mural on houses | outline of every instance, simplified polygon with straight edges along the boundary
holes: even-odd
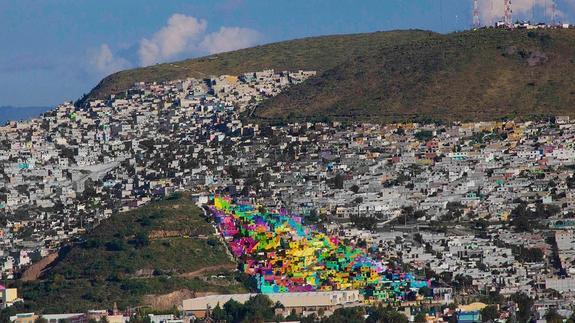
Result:
[[[369,256],[366,250],[346,244],[336,237],[327,235],[313,226],[304,225],[302,216],[290,214],[285,210],[266,210],[250,204],[236,203],[231,198],[216,196],[209,208],[211,214],[234,256],[240,261],[243,271],[256,279],[258,288],[263,293],[274,293],[316,291],[345,290],[360,289],[367,300],[387,301],[391,302],[395,301],[414,300],[418,298],[418,290],[423,287],[430,287],[430,281],[417,281],[412,274],[405,273]]]

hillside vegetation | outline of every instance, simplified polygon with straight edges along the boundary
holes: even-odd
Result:
[[[519,30],[483,29],[444,35],[422,31],[399,31],[317,37],[277,43],[207,57],[119,72],[104,79],[86,98],[102,98],[114,93],[123,91],[136,81],[158,81],[188,77],[203,77],[207,75],[234,74],[271,68],[282,70],[318,70],[318,76],[291,88],[275,98],[264,102],[252,116],[261,121],[276,122],[299,120],[324,120],[333,119],[355,121],[465,120],[482,120],[509,117],[527,118],[544,115],[573,115],[575,98],[575,30],[541,30],[535,31]]]
[[[64,249],[55,263],[38,281],[20,283],[22,296],[25,300],[20,309],[43,313],[83,311],[96,308],[110,308],[115,301],[120,308],[145,303],[145,295],[162,295],[176,291],[187,290],[191,292],[240,292],[245,290],[242,284],[237,282],[231,270],[236,266],[226,252],[225,247],[215,234],[214,228],[202,217],[201,210],[185,196],[154,203],[137,210],[115,215],[104,221],[92,232],[87,234],[81,243]],[[212,278],[214,274],[224,274],[224,278]]]
[[[335,66],[351,57],[383,48],[419,39],[434,37],[433,33],[416,30],[412,31],[397,31],[360,34],[325,36],[301,39],[269,44],[241,50],[199,58],[122,71],[111,75],[103,79],[84,99],[106,98],[111,94],[115,94],[127,90],[136,82],[142,81],[147,82],[180,79],[189,77],[202,78],[212,75],[219,75],[228,74],[235,75],[267,69],[286,70],[309,70],[324,71]]]
[[[544,115],[575,115],[575,30],[513,31],[492,29],[458,33],[418,40],[379,50],[355,57],[327,71],[305,83],[289,89],[275,98],[264,103],[255,114],[262,119],[280,120],[291,119],[307,120],[326,117],[343,120],[398,121],[421,120],[484,120],[512,117],[526,118]]]

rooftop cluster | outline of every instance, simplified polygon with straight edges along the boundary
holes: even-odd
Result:
[[[529,121],[450,122],[433,122],[390,124],[345,124],[326,119],[321,122],[258,124],[242,117],[261,101],[312,76],[313,72],[286,72],[264,71],[240,75],[135,84],[130,90],[105,100],[94,100],[79,108],[66,103],[34,120],[11,123],[0,129],[0,265],[4,278],[12,278],[33,262],[57,251],[59,247],[111,215],[136,208],[179,191],[189,190],[197,203],[206,205],[213,194],[246,200],[267,210],[288,209],[299,215],[286,228],[302,228],[304,237],[311,222],[326,227],[327,242],[369,251],[370,258],[411,265],[416,276],[432,276],[447,289],[454,287],[455,293],[477,296],[489,289],[507,297],[520,291],[542,300],[555,297],[554,290],[565,296],[575,294],[575,221],[575,123],[568,117],[543,117]],[[242,238],[231,249],[252,250],[253,262],[244,262],[247,268],[261,271],[260,285],[290,289],[270,271],[266,248],[276,248],[276,241],[256,230],[275,230],[276,224],[264,220],[265,212],[245,223],[235,219],[222,227],[229,236]],[[323,277],[309,279],[321,289]],[[295,251],[311,246],[297,241]],[[337,289],[337,281],[328,276],[329,285]],[[245,230],[244,225],[251,225],[254,230]],[[256,237],[266,237],[263,243]],[[434,297],[440,292],[434,287]]]
[[[336,237],[326,235],[312,226],[307,226],[302,223],[302,218],[294,215],[289,215],[285,210],[275,211],[260,210],[250,204],[236,204],[230,199],[215,196],[210,212],[216,221],[221,232],[236,257],[243,261],[244,272],[256,277],[259,290],[263,293],[270,293],[362,289],[367,297],[379,301],[408,300],[417,298],[419,287],[430,287],[430,281],[416,281],[414,276],[386,266],[382,261],[371,258],[366,250],[345,244]]]

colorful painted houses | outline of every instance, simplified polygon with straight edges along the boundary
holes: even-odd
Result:
[[[346,245],[336,237],[329,236],[313,226],[304,225],[302,217],[289,213],[285,210],[265,210],[250,204],[235,203],[231,198],[216,196],[210,208],[211,214],[234,256],[242,263],[243,271],[256,279],[259,290],[263,293],[275,293],[344,290],[360,289],[367,300],[388,301],[401,301],[415,298],[420,288],[429,286],[429,281],[416,281],[413,275],[396,270],[369,256],[366,250]]]

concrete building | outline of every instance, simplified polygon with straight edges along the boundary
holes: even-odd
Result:
[[[7,288],[1,285],[0,286],[0,309],[3,309],[11,306],[15,303],[14,302],[18,301],[17,290],[16,288]]]
[[[567,278],[563,279],[557,278],[549,278],[545,279],[545,288],[548,289],[552,289],[562,293],[565,292],[575,292],[575,278]]]
[[[321,309],[327,312],[346,305],[359,305],[363,299],[358,290],[349,290],[347,291],[313,292],[280,293],[266,294],[274,304],[278,302],[284,306],[283,313],[277,313],[280,314],[289,315],[293,309],[298,314],[306,312],[315,312]],[[191,299],[183,300],[183,311],[198,318],[202,318],[206,316],[207,312],[215,307],[219,304],[221,308],[227,302],[232,299],[240,303],[244,303],[258,294],[231,294],[227,295],[213,295]]]

